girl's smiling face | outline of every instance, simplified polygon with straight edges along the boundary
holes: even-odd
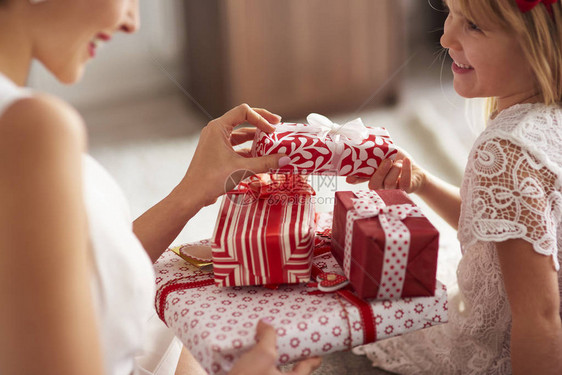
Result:
[[[448,50],[453,62],[452,69],[454,73],[454,87],[457,93],[465,98],[486,97],[497,97],[499,111],[514,104],[526,101],[537,94],[537,86],[535,77],[515,34],[496,25],[480,24],[463,16],[456,5],[456,0],[448,0],[449,14],[445,22],[444,33],[441,39],[441,45]]]

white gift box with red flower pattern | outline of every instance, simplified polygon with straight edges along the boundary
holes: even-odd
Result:
[[[307,174],[326,174],[342,176],[354,176],[360,178],[370,178],[385,159],[394,159],[397,153],[397,149],[386,129],[366,127],[360,118],[342,125],[336,124],[327,118],[317,114],[312,114],[307,117],[308,124],[286,123],[275,125],[275,132],[270,134],[257,130],[251,152],[254,157],[280,153],[287,154],[291,160],[289,164],[278,170],[283,172]]]
[[[223,374],[228,372],[237,358],[256,343],[254,338],[257,322],[267,317],[275,328],[278,336],[277,345],[280,365],[301,359],[346,350],[359,345],[436,325],[447,321],[447,294],[444,286],[438,282],[435,296],[379,301],[360,301],[357,307],[355,302],[340,292],[322,293],[308,284],[282,285],[275,289],[257,286],[241,287],[218,287],[214,285],[213,273],[203,271],[186,262],[171,251],[166,251],[155,264],[157,290],[156,305],[159,315],[181,340],[209,374]],[[329,252],[315,257],[313,262],[317,270],[343,275],[342,270]],[[210,245],[208,240],[193,245]]]

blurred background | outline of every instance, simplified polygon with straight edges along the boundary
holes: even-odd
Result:
[[[348,114],[352,116],[366,109],[395,106],[409,93],[402,87],[414,77],[448,85],[450,74],[447,62],[440,78],[439,39],[445,14],[436,9],[441,0],[282,0],[168,0],[164,2],[141,1],[141,30],[133,35],[116,35],[88,65],[86,74],[79,84],[69,87],[59,85],[39,64],[33,67],[30,83],[33,87],[55,93],[67,100],[82,112],[90,124],[93,146],[108,128],[109,138],[117,140],[111,132],[118,126],[123,133],[123,139],[130,139],[126,127],[136,128],[132,135],[138,139],[159,126],[163,136],[172,131],[173,125],[146,121],[148,129],[142,129],[135,120],[114,126],[98,116],[111,110],[140,104],[143,109],[179,106],[200,116],[186,121],[177,121],[178,131],[197,131],[210,119],[243,102],[282,114],[286,120],[299,120],[312,111],[330,115]]]
[[[451,62],[438,44],[446,15],[440,8],[441,0],[168,0],[164,1],[140,1],[141,29],[134,35],[118,34],[88,63],[85,75],[79,85],[65,86],[58,83],[38,64],[33,66],[30,81],[32,87],[57,94],[76,106],[88,125],[90,153],[100,161],[116,179],[130,200],[132,214],[135,218],[169,193],[185,172],[196,146],[200,130],[212,119],[244,101],[254,107],[264,107],[283,116],[284,121],[305,121],[306,115],[315,112],[327,115],[340,125],[361,116],[366,125],[386,127],[396,143],[412,155],[416,162],[447,181],[459,185],[469,149],[475,136],[467,119],[465,101],[452,90]],[[183,230],[175,244],[203,239],[212,236],[219,203],[202,210]],[[366,189],[365,185],[349,186],[339,177],[336,185],[314,186],[323,200],[316,209],[330,211],[334,190]],[[456,242],[452,229],[435,217],[435,222]]]
[[[419,44],[424,43],[429,47],[438,41],[442,13],[432,11],[431,6],[420,0],[352,0],[348,1],[332,0],[262,0],[169,0],[165,2],[140,1],[142,28],[135,35],[115,38],[90,67],[82,83],[69,89],[60,86],[38,67],[34,73],[31,85],[54,91],[81,108],[152,96],[170,90],[169,80],[172,76],[191,90],[201,104],[216,117],[225,110],[220,105],[232,106],[242,98],[277,106],[276,110],[296,115],[307,112],[312,105],[329,108],[332,112],[353,107],[341,102],[360,102],[371,94],[374,86],[382,90],[372,103],[391,103],[396,92],[397,80],[381,85]]]
[[[445,14],[438,9],[441,0],[254,0],[167,0],[163,1],[140,1],[142,29],[134,35],[118,35],[101,49],[80,83],[71,87],[60,86],[40,65],[33,66],[30,82],[31,87],[57,94],[77,107],[88,124],[90,151],[114,176],[130,200],[132,215],[136,217],[165,196],[183,176],[195,149],[199,132],[207,122],[242,102],[278,113],[287,121],[303,121],[308,113],[315,112],[327,115],[340,124],[361,116],[366,125],[386,127],[396,143],[410,153],[419,164],[451,183],[460,184],[465,163],[479,123],[478,102],[468,106],[452,89],[451,63],[439,44]],[[455,265],[460,255],[455,232],[420,201],[416,201],[442,233],[438,277],[453,289]],[[188,223],[174,245],[209,238],[213,232],[220,202],[204,209]],[[327,360],[318,374],[372,373],[367,360],[359,361],[348,354],[337,354]],[[366,189],[365,185],[349,186],[339,177],[336,184],[315,185],[320,199],[317,210],[331,210],[334,190]]]

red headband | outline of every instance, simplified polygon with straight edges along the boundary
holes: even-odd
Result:
[[[550,14],[552,14],[552,6],[550,6],[558,1],[559,0],[516,0],[516,2],[521,12],[525,13],[531,10],[536,6],[541,3],[545,5]]]

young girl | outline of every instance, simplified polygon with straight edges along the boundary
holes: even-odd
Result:
[[[69,105],[49,95],[33,92],[24,87],[32,59],[37,59],[63,83],[72,83],[79,79],[86,63],[95,55],[96,39],[107,40],[117,31],[134,32],[138,27],[137,0],[0,0],[0,298],[0,374],[81,374],[105,374],[124,375],[133,373],[135,355],[142,348],[145,325],[154,304],[154,276],[150,261],[157,259],[192,216],[223,193],[224,182],[235,170],[246,169],[260,172],[289,162],[282,154],[264,158],[247,159],[235,152],[231,146],[253,138],[253,131],[235,132],[232,128],[247,121],[267,132],[280,118],[262,109],[255,110],[243,105],[210,122],[202,132],[197,150],[185,176],[170,194],[131,225],[126,202],[120,190],[102,167],[86,154],[87,148],[83,120]],[[258,344],[240,360],[233,370],[234,374],[275,374],[275,333],[272,327],[259,323],[258,328]],[[308,374],[319,362],[314,360],[300,364],[295,373]]]
[[[556,0],[446,0],[449,10],[441,42],[453,59],[454,87],[465,98],[490,97],[490,118],[484,131],[476,141],[470,154],[460,192],[415,166],[404,153],[399,162],[387,164],[374,175],[368,187],[374,189],[399,187],[418,194],[458,230],[463,256],[457,271],[460,296],[450,301],[448,324],[356,349],[356,353],[365,353],[379,367],[402,374],[562,374],[562,334],[560,310],[562,211],[562,28],[562,5]]]

